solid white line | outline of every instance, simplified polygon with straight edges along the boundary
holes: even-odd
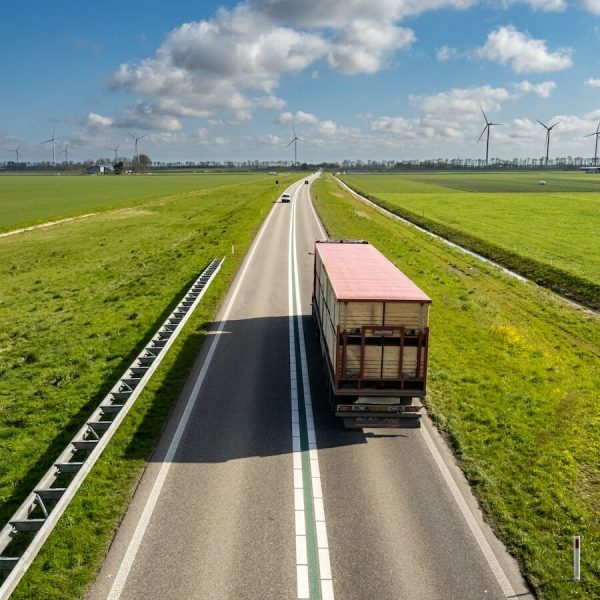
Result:
[[[458,487],[426,428],[423,423],[420,429],[422,436],[434,459],[450,491],[469,527],[479,546],[498,583],[506,597],[510,597],[515,595],[514,590],[483,533],[472,512]]]
[[[118,600],[121,595],[157,502],[169,470],[198,397],[199,392],[219,342],[221,334],[224,328],[241,286],[259,244],[275,211],[276,204],[274,205],[258,233],[249,252],[222,319],[216,332],[211,338],[208,352],[201,370],[184,409],[162,465],[145,505],[144,509],[109,593],[107,600]]]
[[[321,594],[323,599],[334,600],[334,596],[324,509],[316,440],[312,406],[312,398],[308,373],[306,350],[306,341],[301,317],[299,314],[297,319],[300,350],[300,358],[303,386],[303,393],[305,408],[305,416],[309,447],[309,464],[311,473],[312,491],[319,562],[319,575],[321,587]],[[295,288],[293,292],[296,298],[296,305],[301,313],[301,300],[299,284],[297,247],[294,242],[292,258],[293,257],[292,267],[295,275]],[[297,193],[293,200],[292,215],[294,226],[296,221]],[[312,208],[312,203],[309,195],[309,202]]]

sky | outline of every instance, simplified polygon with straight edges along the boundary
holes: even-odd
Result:
[[[490,121],[501,124],[491,129],[490,158],[542,157],[546,132],[536,119],[550,125],[561,121],[552,132],[550,157],[594,156],[594,133],[600,124],[600,0],[284,0],[133,2],[114,5],[32,0],[26,4],[4,3],[0,22],[0,162],[15,159],[18,145],[21,161],[52,160],[51,144],[41,144],[55,133],[57,161],[64,160],[64,144],[72,161],[106,157],[134,155],[134,136],[140,136],[140,150],[156,161],[251,160],[293,160],[292,126],[304,143],[297,143],[300,162],[485,157],[485,139],[477,141],[485,124],[482,107]]]

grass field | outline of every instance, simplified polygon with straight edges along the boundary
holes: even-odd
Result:
[[[600,181],[595,175],[579,174],[548,174],[544,193],[536,192],[512,191],[524,189],[530,180],[538,181],[538,175],[511,173],[493,174],[364,175],[347,175],[342,178],[350,186],[398,213],[458,243],[479,252],[540,283],[596,308],[600,306],[600,193],[575,191],[595,187],[600,191]],[[454,188],[444,187],[449,178],[453,180]],[[560,186],[566,191],[551,191]],[[458,186],[471,191],[459,191]],[[494,190],[484,193],[477,190]]]
[[[206,322],[210,321],[262,219],[285,186],[299,175],[280,175],[278,188],[271,179],[252,177],[198,192],[155,199],[133,207],[0,239],[0,464],[0,519],[5,522],[151,335],[201,271],[213,257],[226,256],[223,269],[77,495],[13,597],[79,599],[99,565],[113,531],[201,344]]]
[[[268,176],[264,173],[220,174],[169,174],[125,176],[67,176],[45,175],[0,175],[0,232],[49,221],[139,204],[155,198],[195,192],[219,186],[244,185],[251,181],[267,180],[272,181],[279,177]]]
[[[432,298],[430,373],[427,408],[449,440],[486,513],[513,554],[519,559],[526,575],[541,599],[600,598],[600,473],[600,406],[598,402],[598,369],[600,365],[600,319],[565,306],[545,290],[506,277],[497,270],[383,216],[353,198],[329,179],[316,182],[312,192],[318,196],[316,207],[332,238],[369,239],[410,277]],[[571,580],[571,535],[583,535],[582,582],[576,583]]]

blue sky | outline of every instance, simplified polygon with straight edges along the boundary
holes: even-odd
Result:
[[[14,149],[20,144],[22,161],[51,159],[50,144],[40,145],[56,129],[57,143],[68,146],[72,160],[113,156],[109,148],[119,145],[122,156],[133,155],[133,142],[127,132],[145,135],[140,148],[155,160],[254,159],[291,159],[292,148],[286,148],[294,126],[306,143],[299,146],[300,160],[393,159],[485,156],[485,145],[476,141],[484,125],[480,105],[491,120],[505,124],[492,129],[491,157],[542,156],[546,133],[536,121],[561,122],[553,132],[551,156],[592,156],[594,138],[584,139],[600,123],[600,0],[249,0],[242,2],[131,3],[115,6],[31,1],[24,10],[13,3],[4,5],[0,25],[1,74],[0,103],[0,161],[15,159]]]

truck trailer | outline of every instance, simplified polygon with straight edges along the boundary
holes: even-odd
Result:
[[[425,397],[429,338],[428,316],[431,299],[372,245],[364,241],[328,241],[316,241],[314,257],[314,280],[312,302],[312,313],[322,352],[328,388],[329,406],[336,416],[342,418],[346,428],[381,427],[401,427],[409,423],[419,427],[421,403],[420,398]]]

